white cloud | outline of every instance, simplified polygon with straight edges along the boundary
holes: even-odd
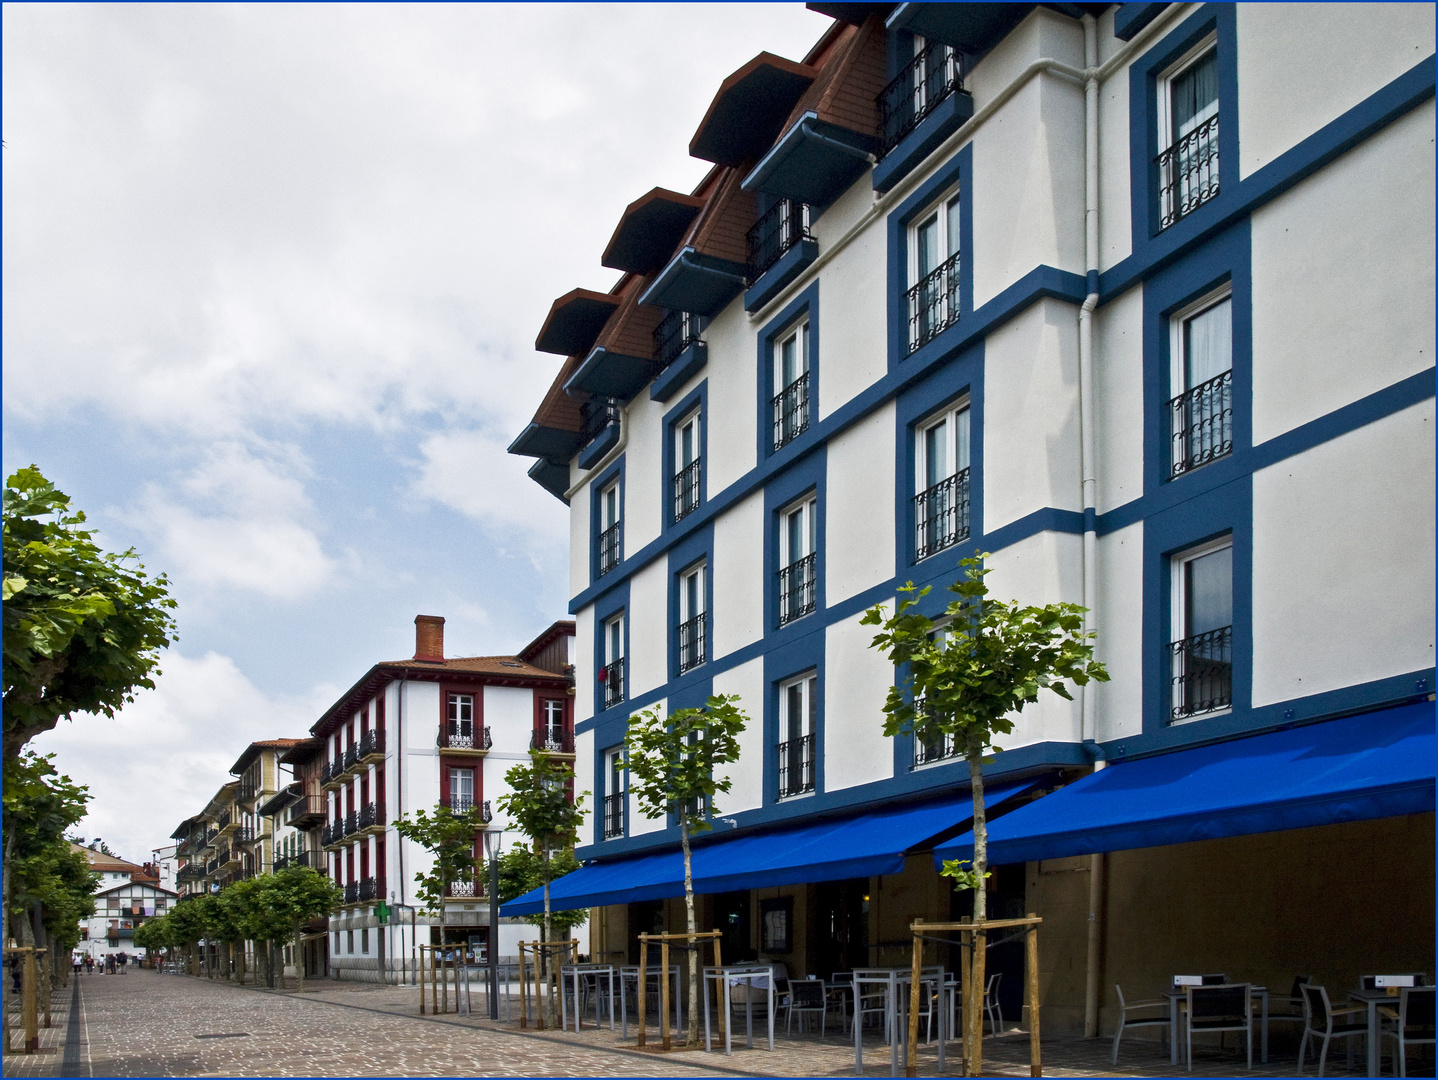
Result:
[[[335,577],[340,564],[325,551],[317,531],[306,522],[314,513],[300,477],[309,470],[301,455],[291,447],[263,457],[237,443],[221,443],[209,451],[197,467],[168,488],[153,484],[146,486],[136,507],[118,512],[117,516],[148,537],[157,563],[170,569],[174,578],[189,590],[238,589],[285,601],[310,595]]]
[[[153,691],[143,691],[113,719],[83,714],[32,740],[29,748],[41,753],[55,752],[57,769],[91,788],[90,814],[76,829],[88,838],[103,837],[112,850],[133,861],[143,861],[184,818],[199,811],[229,777],[228,770],[250,741],[282,737],[301,737],[342,690],[322,685],[303,698],[269,697],[254,686],[229,658],[211,652],[193,659],[171,650],[162,657],[162,673]]]

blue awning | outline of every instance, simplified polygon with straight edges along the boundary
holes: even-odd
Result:
[[[967,822],[972,816],[971,796],[967,793],[940,800],[762,832],[696,845],[691,858],[695,894],[709,894],[755,888],[893,874],[902,871],[905,852]],[[675,848],[659,853],[588,865],[551,883],[551,907],[555,910],[584,908],[684,895],[682,853]],[[501,915],[529,915],[543,910],[542,890],[535,889],[501,906]],[[985,791],[985,805],[989,808],[1032,787],[1029,781],[996,786]]]
[[[1435,707],[1431,701],[1115,764],[1016,810],[991,824],[988,837],[988,862],[998,865],[1301,828],[1435,810]],[[934,859],[972,859],[972,832],[936,848]]]

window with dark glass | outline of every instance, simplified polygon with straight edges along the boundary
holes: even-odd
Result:
[[[958,320],[960,304],[959,278],[960,242],[960,201],[958,193],[952,193],[938,201],[932,209],[919,217],[910,230],[910,256],[908,300],[909,337],[908,351],[913,352]]]
[[[774,375],[773,384],[777,389],[772,401],[773,445],[776,451],[808,429],[810,418],[809,377],[810,373],[809,326],[807,319],[789,332],[777,343],[774,354]]]
[[[624,618],[622,614],[607,621],[603,626],[601,666],[599,672],[599,697],[604,709],[618,704],[624,700],[624,643],[623,628]]]
[[[913,498],[915,530],[915,559],[922,559],[969,538],[970,415],[967,399],[918,426],[916,434],[916,493]]]
[[[777,576],[778,622],[782,626],[815,611],[817,519],[816,515],[817,501],[809,496],[780,514],[780,569]]]
[[[698,508],[700,502],[702,461],[700,435],[701,417],[697,409],[674,426],[674,442],[673,513],[675,521],[679,521]]]
[[[621,512],[619,482],[616,480],[601,492],[599,503],[600,518],[598,572],[599,576],[603,576],[618,565],[621,559]]]
[[[447,745],[453,748],[470,749],[475,748],[473,716],[473,695],[450,692],[447,696]]]
[[[1233,452],[1232,329],[1231,299],[1226,291],[1221,295],[1211,296],[1171,319],[1172,394],[1167,407],[1171,453],[1170,476],[1177,476]]]
[[[700,565],[689,570],[682,574],[679,581],[678,670],[682,674],[706,662],[707,656],[707,613],[705,609],[705,582],[706,566]]]
[[[781,684],[779,690],[780,720],[777,750],[778,762],[779,796],[783,798],[812,791],[815,787],[815,746],[817,677],[811,673]]]
[[[1192,549],[1173,558],[1173,637],[1170,653],[1171,721],[1178,722],[1232,707],[1232,647],[1233,631],[1232,538],[1227,538]]]

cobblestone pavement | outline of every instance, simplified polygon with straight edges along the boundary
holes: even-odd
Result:
[[[51,996],[51,1027],[44,1027],[43,1004],[39,1012],[39,1053],[25,1054],[18,1049],[24,1046],[24,1028],[19,994],[8,995],[10,1041],[16,1052],[6,1055],[3,1062],[3,1075],[7,1077],[61,1076],[70,1011],[73,994],[71,986],[55,986]]]
[[[754,1051],[737,1047],[732,1057],[702,1051],[640,1052],[614,1032],[588,1024],[581,1033],[519,1031],[515,1024],[454,1015],[419,1017],[417,989],[332,982],[310,983],[304,993],[269,991],[204,979],[141,971],[122,978],[81,978],[86,1062],[74,1075],[111,1076],[437,1076],[700,1076],[704,1075],[853,1076],[853,1044],[842,1035],[780,1037],[772,1054],[758,1038]],[[1124,1042],[1121,1074],[1111,1068],[1108,1040],[1046,1039],[1043,1045],[1045,1075],[1063,1077],[1171,1075],[1172,1069],[1153,1043],[1137,1039]],[[1213,1046],[1197,1054],[1192,1076],[1295,1076],[1296,1056],[1276,1041],[1272,1063],[1247,1074],[1231,1040],[1226,1050]],[[985,1040],[985,1075],[1029,1076],[1027,1034],[1016,1032]],[[888,1075],[889,1053],[874,1039],[865,1041],[866,1076]],[[1344,1055],[1336,1050],[1329,1063],[1329,1076],[1362,1075],[1361,1062],[1352,1073],[1344,1069]],[[935,1075],[933,1050],[922,1049],[919,1075]],[[48,1075],[44,1072],[13,1072],[8,1058],[5,1075]],[[958,1066],[951,1054],[950,1073]]]

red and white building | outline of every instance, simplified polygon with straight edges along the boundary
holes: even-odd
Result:
[[[444,618],[416,616],[416,650],[412,659],[378,662],[326,711],[310,731],[315,740],[314,765],[324,797],[325,822],[318,838],[332,876],[345,890],[345,908],[328,922],[328,972],[338,978],[377,980],[383,967],[392,977],[414,971],[415,944],[464,943],[483,951],[488,945],[490,918],[485,875],[453,885],[442,921],[425,912],[415,897],[415,876],[429,870],[432,857],[422,846],[400,838],[393,824],[398,817],[445,804],[457,810],[478,809],[481,825],[475,836],[475,854],[483,860],[495,845],[522,843],[494,802],[508,790],[503,774],[538,746],[571,760],[574,754],[572,653],[575,622],[557,621],[515,655],[453,658],[444,656]],[[500,953],[508,956],[526,931],[516,919],[501,928]],[[391,912],[383,925],[375,908],[384,899]]]

